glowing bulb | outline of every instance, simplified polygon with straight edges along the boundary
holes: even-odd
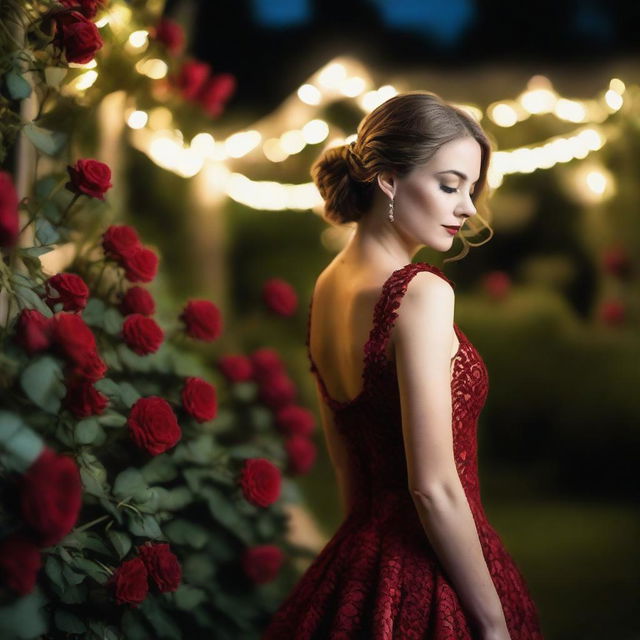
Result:
[[[192,139],[190,145],[191,150],[203,157],[211,157],[215,149],[215,141],[212,135],[206,132],[202,132],[195,135]]]
[[[306,144],[303,134],[300,130],[290,130],[281,135],[280,142],[283,149],[289,154],[299,153],[303,149]]]
[[[609,88],[619,94],[623,94],[626,89],[625,83],[621,80],[617,78],[614,78],[610,80]]]
[[[226,139],[224,143],[226,152],[230,157],[239,158],[245,155],[255,148],[260,142],[262,138],[261,134],[255,130],[249,130],[251,131],[240,132],[233,134]]]
[[[316,144],[326,139],[329,133],[329,127],[325,121],[318,119],[314,119],[305,124],[302,129],[302,133],[304,140],[307,144]]]
[[[305,103],[314,106],[320,104],[321,98],[322,96],[319,90],[314,86],[310,84],[305,84],[298,88],[297,94],[300,100]]]
[[[137,63],[135,67],[139,73],[153,79],[160,79],[166,76],[168,71],[168,65],[162,60],[155,58],[144,60],[142,60]]]
[[[135,48],[140,48],[144,46],[148,43],[148,31],[144,30],[139,30],[131,33],[128,39],[130,45]]]
[[[615,111],[619,110],[623,103],[623,99],[621,95],[614,90],[610,89],[605,94],[605,103],[609,106],[611,110]]]
[[[347,75],[347,71],[343,64],[339,63],[331,63],[321,70],[318,76],[318,82],[326,88],[335,89],[340,85]]]
[[[344,95],[348,97],[356,97],[362,94],[365,89],[366,84],[364,79],[358,76],[349,78],[343,82],[340,86],[340,92]]]
[[[586,111],[585,107],[582,103],[564,98],[560,98],[557,102],[554,110],[555,114],[558,118],[572,122],[583,122],[586,118]]]
[[[519,98],[521,104],[525,110],[532,114],[536,114],[547,113],[553,110],[557,98],[556,94],[552,90],[544,88],[525,91]]]
[[[604,193],[607,184],[606,177],[602,172],[595,170],[591,170],[586,176],[585,182],[590,190],[594,193],[600,195]]]
[[[98,77],[98,73],[95,71],[87,71],[87,72],[77,77],[75,84],[76,89],[81,90],[87,89],[93,85]]]
[[[148,120],[148,115],[145,111],[135,110],[127,117],[127,122],[128,126],[134,129],[139,129],[143,128],[146,124]]]
[[[512,127],[518,120],[518,116],[515,110],[510,105],[503,103],[499,103],[490,108],[490,118],[498,125],[504,127]]]
[[[278,138],[269,138],[263,145],[263,153],[268,160],[275,163],[284,161],[290,156],[283,148]]]

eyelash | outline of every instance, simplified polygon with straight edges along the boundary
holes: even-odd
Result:
[[[449,187],[445,185],[440,185],[441,189],[445,192],[450,194],[453,193],[458,192],[458,189]],[[473,197],[473,193],[474,192],[470,193],[470,196]]]

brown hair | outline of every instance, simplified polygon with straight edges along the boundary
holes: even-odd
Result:
[[[468,242],[464,229],[459,235],[463,244],[463,252],[444,262],[466,256],[469,246],[478,246],[488,241],[494,234],[489,222],[490,212],[486,202],[486,176],[491,153],[491,146],[486,134],[476,120],[461,108],[447,103],[435,93],[424,91],[409,91],[397,95],[387,100],[364,117],[357,128],[357,142],[326,148],[311,166],[311,176],[325,202],[324,218],[334,225],[356,222],[371,209],[377,185],[377,175],[383,171],[392,171],[401,177],[430,160],[442,145],[462,137],[472,137],[479,143],[481,150],[481,165],[480,176],[471,198],[477,211],[464,225],[474,236],[482,227],[490,230],[490,236],[482,242],[474,244]]]

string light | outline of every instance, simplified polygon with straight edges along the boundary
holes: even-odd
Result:
[[[161,167],[189,177],[209,164],[216,167],[216,184],[228,197],[249,207],[266,210],[297,209],[318,209],[323,203],[312,181],[296,185],[265,181],[255,181],[240,173],[229,171],[225,162],[240,160],[258,152],[269,162],[280,163],[299,153],[308,145],[324,143],[325,147],[348,143],[357,138],[356,134],[332,136],[330,123],[311,116],[309,111],[335,99],[351,99],[366,114],[399,92],[393,85],[384,85],[376,89],[372,88],[369,74],[355,60],[339,58],[326,65],[310,77],[280,109],[282,113],[263,120],[257,128],[232,134],[222,141],[215,141],[210,134],[203,133],[195,135],[190,145],[184,146],[178,131],[170,128],[171,114],[162,107],[151,110],[146,127],[137,128],[134,142]],[[496,190],[502,183],[505,175],[532,172],[576,159],[583,159],[604,145],[608,137],[599,125],[623,106],[626,87],[622,80],[613,77],[600,99],[584,100],[569,99],[558,94],[546,76],[537,75],[531,78],[525,91],[515,98],[496,101],[483,110],[474,105],[457,104],[479,122],[486,116],[499,127],[511,127],[533,116],[551,115],[562,121],[581,124],[580,128],[571,133],[550,138],[535,145],[494,152],[487,176],[489,186]],[[292,127],[279,133],[274,130],[282,120]],[[150,76],[148,68],[140,66],[139,71]],[[161,62],[153,58],[138,65]],[[591,177],[589,185],[598,185],[597,178]]]

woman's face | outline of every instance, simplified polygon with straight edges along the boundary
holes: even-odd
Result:
[[[470,137],[464,137],[449,142],[442,146],[428,163],[416,168],[404,177],[394,179],[395,190],[383,189],[387,195],[393,195],[394,207],[394,225],[408,240],[441,251],[447,251],[451,246],[456,234],[447,230],[446,226],[462,226],[468,217],[475,215],[476,210],[471,199],[475,183],[479,178],[481,163],[481,148],[478,142]]]

